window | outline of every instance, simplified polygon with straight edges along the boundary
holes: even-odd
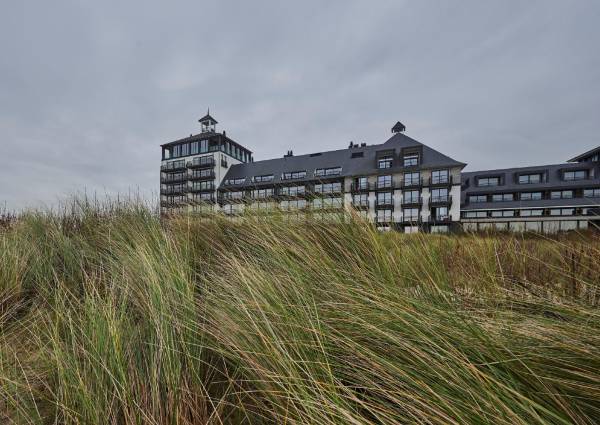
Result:
[[[315,184],[314,189],[315,193],[337,193],[341,192],[342,188],[341,186],[341,182],[334,182],[332,183]]]
[[[412,172],[410,173],[404,173],[404,185],[407,186],[416,186],[420,185],[421,180],[420,177],[420,172]]]
[[[367,207],[369,206],[368,195],[368,194],[364,193],[366,194],[355,194],[353,197],[353,205],[356,206]]]
[[[377,222],[391,222],[392,220],[392,210],[390,209],[379,209],[381,210],[377,210]]]
[[[391,156],[385,156],[383,157],[378,159],[378,168],[380,169],[384,169],[391,168],[392,166],[393,161],[393,157]]]
[[[491,212],[491,216],[496,218],[501,217],[514,217],[515,215],[515,211],[513,210],[503,210],[499,211],[493,211]]]
[[[449,182],[449,171],[447,170],[434,170],[433,172],[432,170],[431,183],[434,184],[444,184]]]
[[[573,198],[573,191],[571,190],[565,190],[561,191],[552,191],[551,194],[551,199],[569,199]]]
[[[550,211],[550,215],[553,216],[569,216],[574,215],[575,210],[572,208],[564,208],[562,209],[551,209]]]
[[[192,178],[209,178],[213,177],[213,171],[210,169],[203,169],[199,170],[193,170],[192,173]]]
[[[419,155],[417,154],[408,154],[404,155],[403,160],[404,167],[415,166],[417,166],[419,162]]]
[[[236,199],[242,199],[244,196],[244,192],[242,191],[233,191],[231,192],[227,192],[223,193],[224,200],[225,199],[231,200]]]
[[[596,188],[598,189],[585,189],[584,192],[584,197],[587,198],[600,198],[600,188]]]
[[[258,189],[252,190],[252,197],[257,199],[266,198],[273,196],[273,188],[267,188],[263,189]]]
[[[197,166],[207,166],[214,165],[214,157],[211,155],[207,156],[205,156],[193,158],[192,163],[192,165]]]
[[[437,207],[434,212],[434,216],[436,220],[445,220],[449,218],[448,209],[447,207]]]
[[[392,176],[390,175],[381,175],[377,177],[377,188],[391,188],[392,186]]]
[[[403,203],[418,203],[420,199],[420,191],[416,190],[411,190],[407,191],[403,191]]]
[[[586,179],[587,177],[587,171],[585,170],[580,170],[576,171],[565,171],[563,175],[564,180],[567,181],[579,180]]]
[[[404,221],[411,221],[415,222],[419,220],[419,209],[417,208],[406,208],[404,209],[403,210],[403,215]]]
[[[173,157],[180,157],[181,155],[181,145],[175,145],[173,148]]]
[[[304,199],[299,199],[297,200],[288,200],[282,201],[279,205],[281,209],[286,210],[291,210],[302,209],[306,208],[308,202]]]
[[[214,183],[211,181],[196,181],[192,183],[192,190],[199,191],[214,190]]]
[[[342,167],[334,167],[330,168],[324,168],[316,169],[314,173],[315,178],[316,177],[331,176],[340,175],[342,170]]]
[[[208,140],[205,139],[200,141],[200,153],[204,153],[208,152]]]
[[[192,155],[200,153],[199,152],[199,142],[197,141],[193,141],[195,142],[191,142],[191,147],[190,152]]]
[[[474,203],[488,202],[487,201],[487,195],[472,195],[470,196],[469,197],[469,202]]]
[[[431,192],[431,202],[447,202],[449,198],[448,193],[448,189],[446,188],[440,188],[438,189],[432,189]]]
[[[225,185],[237,185],[242,184],[245,182],[245,178],[238,178],[234,179],[229,179],[225,180]]]
[[[522,217],[541,216],[543,215],[543,210],[539,209],[537,210],[521,210],[520,212],[520,216]]]
[[[354,182],[354,189],[357,190],[364,190],[368,189],[368,182],[367,177],[358,177],[360,178],[356,178]]]
[[[480,187],[498,186],[500,182],[500,178],[498,177],[486,177],[484,178],[479,178],[477,181],[477,185]]]
[[[468,212],[464,212],[463,215],[464,218],[487,218],[488,211],[469,211]]]
[[[519,178],[519,184],[531,184],[540,183],[542,179],[542,174],[538,173],[534,174],[531,174],[519,175],[518,180]]]
[[[392,197],[392,192],[378,192],[377,195],[377,205],[391,205],[393,204]]]
[[[492,202],[496,202],[513,201],[514,197],[512,193],[507,193],[509,194],[493,194],[492,197]]]
[[[291,186],[281,187],[280,190],[280,195],[289,196],[294,196],[301,195],[305,194],[305,186],[303,185],[301,186]]]
[[[542,198],[542,192],[524,192],[520,194],[520,199],[523,200],[541,200]]]
[[[282,175],[282,180],[302,179],[306,177],[306,171],[302,171],[288,172],[284,172]]]
[[[317,198],[313,200],[313,208],[317,209],[330,208],[340,208],[344,205],[343,204],[342,198],[338,197],[334,197],[330,198]]]
[[[273,181],[274,177],[271,173],[270,175],[268,175],[254,176],[253,179],[254,182],[269,182]]]

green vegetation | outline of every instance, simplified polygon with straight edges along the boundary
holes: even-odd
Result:
[[[35,424],[360,424],[367,423],[474,424],[597,423],[600,416],[600,240],[595,235],[574,235],[551,239],[508,235],[468,236],[407,235],[379,232],[361,222],[348,224],[286,223],[285,217],[202,220],[188,216],[161,222],[152,211],[138,204],[95,206],[75,202],[67,214],[30,213],[0,228],[0,423]]]

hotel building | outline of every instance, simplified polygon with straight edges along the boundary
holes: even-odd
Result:
[[[494,229],[502,230],[552,232],[598,226],[600,195],[600,147],[572,159],[566,164],[462,173],[466,164],[455,160],[405,135],[405,126],[399,122],[393,126],[391,137],[382,143],[372,145],[351,143],[347,148],[295,156],[290,150],[282,158],[254,161],[251,151],[216,130],[217,121],[208,114],[200,120],[202,133],[162,145],[161,184],[161,211],[165,214],[181,212],[221,212],[231,217],[249,211],[256,213],[283,212],[291,219],[311,218],[334,221],[342,219],[347,211],[353,210],[382,229],[394,229],[408,233],[419,231],[445,232],[463,229],[469,231]]]

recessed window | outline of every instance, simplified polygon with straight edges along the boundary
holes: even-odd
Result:
[[[514,199],[514,195],[511,193],[507,193],[509,194],[493,194],[492,197],[492,201],[494,202],[498,202],[513,201]]]
[[[340,175],[342,171],[342,167],[332,167],[330,168],[320,168],[315,170],[314,175],[316,177],[331,176]]]
[[[447,202],[449,198],[448,193],[448,189],[446,188],[439,188],[437,189],[432,189],[431,192],[431,202]]]
[[[390,192],[378,192],[377,195],[377,204],[380,205],[391,205],[393,204],[392,197],[392,193]]]
[[[520,199],[523,200],[541,200],[542,198],[542,192],[524,192],[520,194]]]
[[[585,189],[584,192],[584,197],[587,198],[600,198],[600,188],[596,188],[598,189]]]
[[[403,211],[403,215],[404,221],[408,221],[415,222],[419,220],[419,209],[417,208],[404,208]]]
[[[587,178],[587,171],[585,170],[578,170],[576,171],[565,171],[563,175],[563,178],[565,181],[582,180]]]
[[[379,159],[378,160],[378,169],[383,169],[392,168],[393,158],[392,156],[385,156]]]
[[[273,181],[274,177],[271,173],[270,175],[268,175],[254,176],[253,179],[254,182],[269,182]]]
[[[392,176],[390,175],[381,175],[377,177],[377,188],[391,188],[392,186]]]
[[[531,174],[519,175],[519,184],[533,184],[540,183],[542,179],[542,174],[538,173],[534,173],[536,174]]]
[[[500,183],[500,178],[498,177],[485,177],[483,178],[479,178],[477,181],[477,185],[480,187],[498,186]]]
[[[487,202],[487,195],[470,195],[469,198],[469,202],[472,203],[478,203]]]
[[[197,141],[193,141],[195,142],[191,142],[190,147],[190,152],[192,155],[200,153],[199,152],[199,142]]]
[[[404,185],[407,186],[416,186],[420,185],[421,181],[420,172],[412,172],[408,173],[404,173]]]
[[[403,194],[403,203],[415,203],[419,202],[420,198],[420,191],[416,190],[410,190],[408,191],[404,191]]]
[[[561,191],[552,191],[551,194],[551,199],[568,199],[573,198],[573,191],[571,190],[565,190]]]
[[[405,154],[403,158],[403,163],[404,167],[415,166],[419,165],[419,155],[417,154]]]
[[[302,179],[306,177],[306,170],[301,170],[303,171],[285,172],[282,175],[282,180]]]

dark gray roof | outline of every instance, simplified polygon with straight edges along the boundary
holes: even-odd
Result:
[[[218,122],[211,116],[209,112],[206,115],[198,120],[201,123],[207,121],[211,123],[212,124],[217,124]]]
[[[600,146],[598,147],[590,150],[571,159],[567,161],[569,162],[579,162],[596,154],[600,154]]]
[[[372,174],[382,171],[389,173],[401,172],[405,168],[400,165],[399,157],[395,156],[394,167],[383,170],[376,169],[377,151],[392,151],[398,156],[403,148],[422,148],[421,162],[418,168],[442,168],[459,167],[463,168],[466,164],[457,161],[401,133],[397,133],[382,144],[355,147],[331,151],[259,161],[249,163],[232,165],[226,174],[225,179],[249,178],[253,176],[274,175],[274,183],[280,182],[282,172],[307,171],[306,180],[314,179],[314,170],[320,168],[342,167],[341,176],[356,176]],[[363,156],[352,158],[352,153],[363,152]]]

